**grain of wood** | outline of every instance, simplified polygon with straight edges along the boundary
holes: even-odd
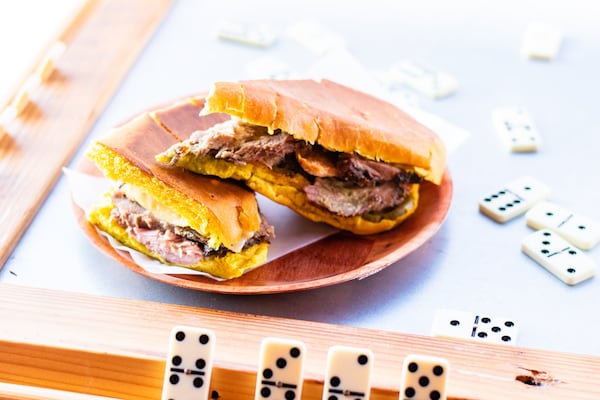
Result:
[[[0,383],[0,399],[5,400],[116,400],[112,398],[103,397],[88,395],[82,393],[68,392],[60,390],[47,389],[30,386],[12,384]]]
[[[3,284],[0,290],[0,381],[99,396],[133,399],[152,399],[160,396],[170,329],[175,324],[207,327],[216,331],[217,339],[213,376],[211,387],[223,399],[253,399],[260,341],[266,336],[278,336],[303,340],[307,346],[303,399],[321,399],[322,384],[328,347],[335,344],[355,345],[361,343],[368,346],[375,354],[372,400],[396,400],[398,396],[402,361],[406,355],[413,353],[440,356],[451,362],[448,389],[449,399],[600,399],[600,358],[589,356],[404,334],[394,332],[252,315],[141,301],[111,298],[14,286]]]
[[[60,175],[62,166],[66,165],[109,100],[148,39],[166,12],[172,0],[89,0],[59,37],[66,45],[66,50],[57,61],[55,70],[42,85],[31,94],[31,100],[18,117],[4,127],[8,133],[0,141],[0,189],[0,225],[2,229],[0,236],[0,267],[4,264]]]

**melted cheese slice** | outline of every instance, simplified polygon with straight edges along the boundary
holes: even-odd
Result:
[[[128,184],[123,184],[120,189],[120,190],[124,192],[129,199],[137,202],[144,208],[152,213],[157,218],[174,225],[183,227],[190,226],[186,219],[181,216],[176,212],[156,201],[156,199],[145,192],[138,187]]]
[[[144,208],[149,211],[157,218],[176,226],[185,227],[190,226],[189,222],[183,217],[173,210],[160,203],[153,197],[139,187],[128,184],[123,184],[120,188],[130,200],[136,201],[139,204]],[[239,242],[228,245],[224,243],[225,246],[236,253],[242,250],[247,240],[254,236],[254,232],[248,232]]]

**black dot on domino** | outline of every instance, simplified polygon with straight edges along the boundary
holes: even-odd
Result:
[[[360,355],[359,357],[358,355],[357,361],[359,365],[364,365],[368,363],[368,356],[366,355]]]
[[[460,325],[460,321],[456,320],[451,320],[450,323],[452,326],[456,326]]]
[[[288,400],[294,400],[296,396],[296,393],[293,391],[291,390],[289,390],[285,392],[285,399]]]
[[[298,347],[294,347],[290,349],[290,356],[294,358],[296,358],[300,356],[301,354],[301,352],[299,348]]]
[[[278,358],[276,361],[276,366],[281,369],[285,368],[287,364],[287,362],[285,358]]]
[[[262,374],[265,379],[269,379],[273,377],[273,371],[269,368],[265,369],[264,369]]]
[[[177,355],[172,358],[172,364],[175,366],[179,366],[181,364],[182,360],[183,359],[179,356]]]
[[[271,392],[270,388],[266,387],[263,387],[261,390],[261,395],[263,398],[267,398],[270,397],[271,393]]]
[[[209,341],[209,336],[205,334],[201,334],[199,338],[199,343],[203,345],[207,344]]]
[[[429,385],[430,381],[428,377],[427,376],[423,376],[419,378],[418,382],[421,387],[427,387]]]
[[[197,359],[195,363],[196,368],[200,370],[204,369],[206,365],[206,361],[203,359]]]
[[[204,382],[202,378],[198,377],[193,380],[193,386],[196,388],[201,388],[203,386]]]
[[[413,373],[417,371],[418,369],[418,364],[415,362],[411,362],[408,366],[408,370]]]
[[[335,376],[331,378],[330,381],[331,386],[336,387],[338,387],[340,385],[341,381],[339,377]]]
[[[444,369],[443,366],[437,365],[432,370],[434,375],[436,376],[440,376],[444,373]]]
[[[178,331],[175,336],[176,340],[180,342],[184,340],[185,340],[185,332],[181,331]]]

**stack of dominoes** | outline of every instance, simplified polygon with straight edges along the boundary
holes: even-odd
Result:
[[[481,199],[479,203],[479,208],[482,213],[499,223],[504,223],[514,219],[524,214],[527,225],[536,231],[522,240],[521,245],[522,251],[568,285],[574,285],[590,278],[595,274],[596,268],[595,262],[581,250],[591,250],[600,240],[600,224],[587,217],[574,212],[551,202],[547,201],[550,191],[547,185],[531,177],[523,177],[509,183],[499,190]]]
[[[183,326],[176,326],[172,329],[165,371],[162,400],[219,398],[218,391],[210,391],[210,383],[216,336],[211,329]],[[302,341],[283,338],[267,337],[262,340],[256,380],[255,400],[278,399],[293,400],[301,398],[303,382],[303,369],[307,348]],[[375,358],[371,350],[364,348],[335,345],[329,348],[323,383],[323,400],[340,400],[347,398],[358,400],[366,400],[370,399],[371,383],[371,373]],[[445,359],[426,355],[407,355],[404,361],[399,389],[399,399],[426,400],[446,400],[446,383],[450,365]]]

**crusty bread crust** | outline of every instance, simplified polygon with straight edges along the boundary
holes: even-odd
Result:
[[[207,129],[217,123],[222,122],[230,118],[227,114],[219,114],[217,113],[200,117],[199,114],[204,106],[206,95],[199,97],[190,97],[170,105],[148,112],[153,120],[178,140],[181,141],[189,138],[194,131]]]
[[[197,175],[179,168],[166,168],[155,160],[155,155],[177,142],[176,138],[153,120],[148,113],[144,113],[125,124],[114,129],[106,136],[95,142],[86,154],[108,178],[143,188],[161,204],[176,212],[187,221],[191,227],[209,239],[209,243],[213,249],[223,245],[230,249],[239,250],[239,243],[251,237],[260,227],[260,216],[257,203],[253,192],[236,184],[209,177]]]
[[[395,106],[385,101],[328,80],[253,80],[236,82],[216,82],[207,98],[202,114],[227,113],[249,123],[268,127],[270,131],[281,129],[299,139],[318,144],[329,150],[347,153],[356,153],[366,158],[412,168],[427,180],[437,184],[441,182],[446,166],[446,153],[443,144],[437,135]]]

